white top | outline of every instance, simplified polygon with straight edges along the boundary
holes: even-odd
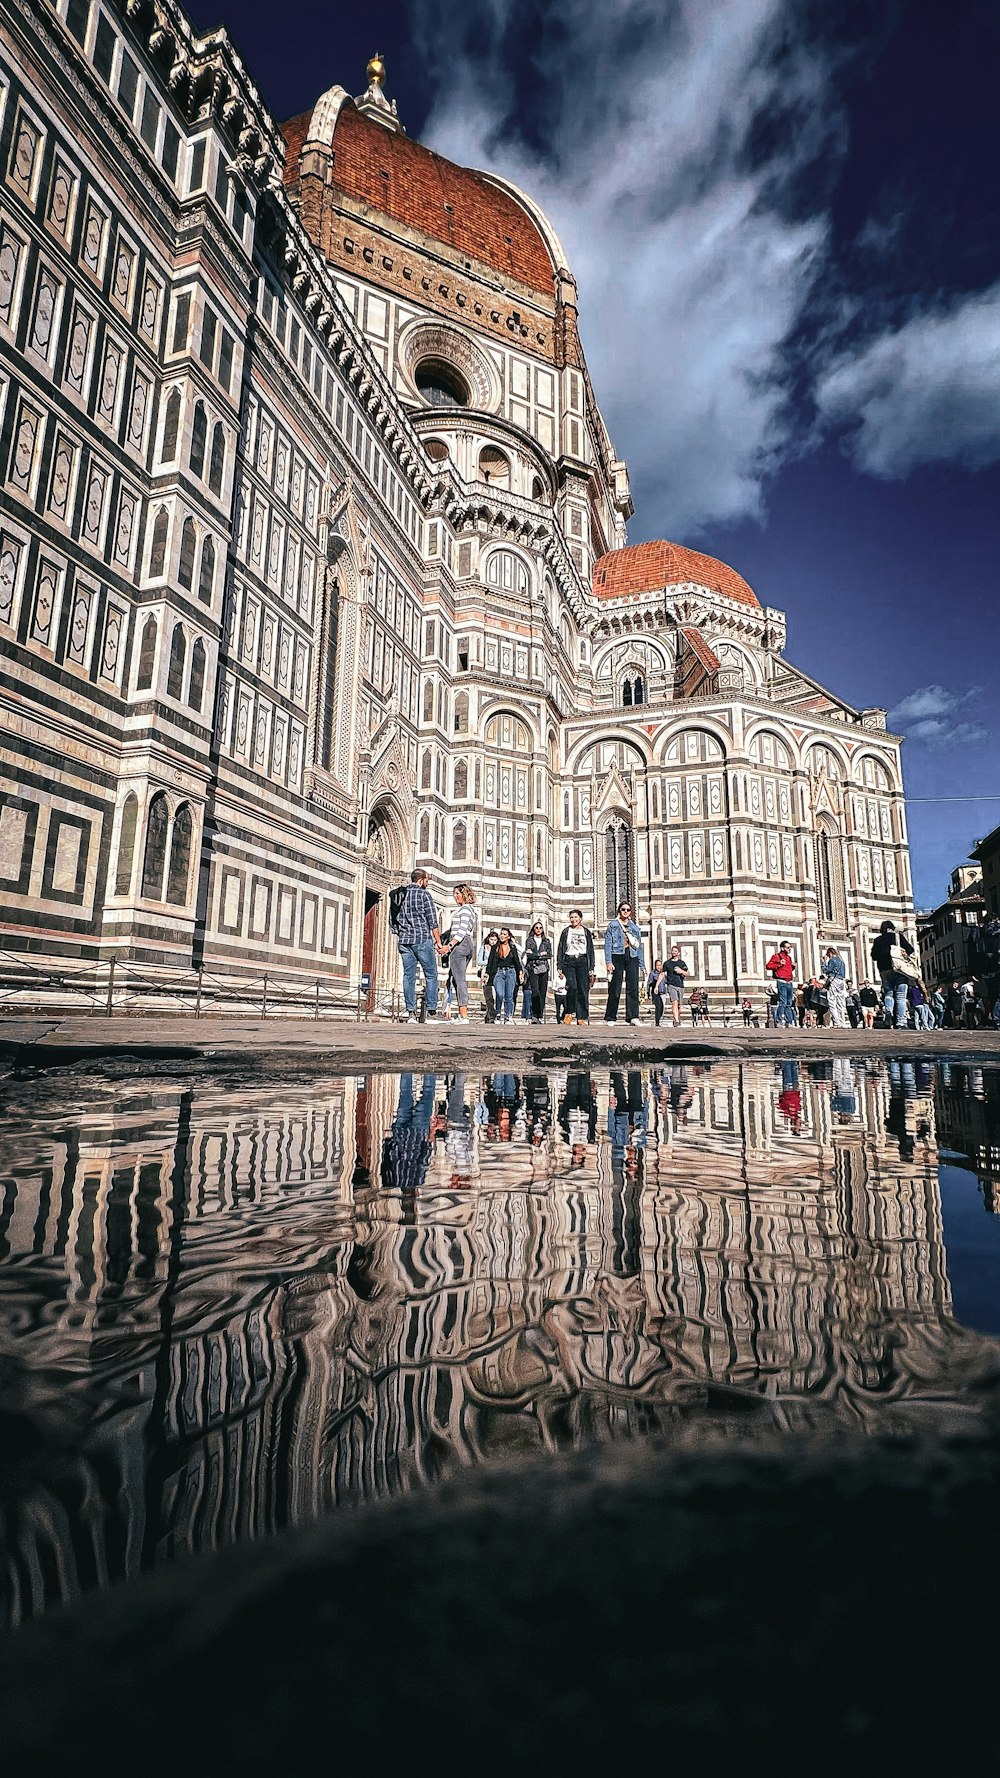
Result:
[[[465,941],[473,942],[477,925],[477,915],[475,907],[468,903],[464,903],[455,908],[451,923],[451,948]]]
[[[585,955],[587,951],[587,933],[586,928],[582,925],[576,928],[569,927],[566,935],[564,951],[567,956],[577,957]]]

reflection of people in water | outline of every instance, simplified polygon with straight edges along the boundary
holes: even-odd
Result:
[[[849,1058],[841,1056],[833,1059],[832,1066],[833,1088],[831,1095],[831,1110],[836,1113],[841,1123],[846,1123],[856,1116],[857,1103],[851,1066]]]
[[[521,1104],[521,1098],[517,1076],[507,1073],[496,1073],[487,1084],[483,1095],[487,1113],[486,1140],[508,1142],[512,1140]]]
[[[886,1118],[886,1129],[898,1142],[901,1161],[912,1162],[916,1148],[914,1138],[907,1126],[907,1102],[913,1099],[916,1093],[916,1081],[913,1064],[890,1061],[888,1069],[889,1089],[889,1100]]]
[[[472,1116],[465,1102],[466,1088],[466,1074],[460,1071],[452,1077],[447,1095],[445,1149],[452,1166],[451,1183],[454,1188],[463,1188],[469,1184],[474,1173],[472,1138]]]
[[[778,1107],[792,1132],[799,1133],[801,1126],[801,1097],[798,1065],[793,1060],[781,1063],[782,1091],[777,1100]]]
[[[558,1108],[558,1122],[570,1152],[570,1167],[581,1168],[585,1166],[589,1148],[596,1141],[597,1118],[597,1102],[591,1075],[587,1072],[572,1072],[567,1075],[565,1089]]]
[[[620,1071],[611,1073],[608,1119],[608,1133],[611,1139],[612,1168],[616,1178],[623,1173],[636,1174],[639,1168],[638,1152],[646,1145],[646,1109],[642,1075],[638,1070],[631,1070],[627,1077],[627,1086]]]
[[[534,1074],[525,1076],[524,1083],[525,1113],[525,1133],[527,1141],[533,1146],[540,1146],[551,1129],[551,1104],[548,1081],[546,1075]]]
[[[400,1075],[399,1097],[396,1115],[390,1133],[384,1140],[381,1177],[384,1190],[399,1191],[404,1201],[404,1220],[412,1209],[417,1193],[423,1184],[431,1157],[433,1136],[438,1122],[434,1112],[435,1074],[423,1074],[420,1095],[414,1098],[414,1085],[417,1078],[412,1072]]]

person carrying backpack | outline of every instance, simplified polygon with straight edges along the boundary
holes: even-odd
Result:
[[[395,931],[403,969],[403,994],[408,1022],[416,1022],[416,980],[418,964],[423,974],[425,986],[425,1017],[436,1018],[438,999],[438,957],[442,948],[438,917],[434,902],[427,888],[428,878],[426,871],[419,867],[411,872],[410,884],[404,887],[401,895],[395,889],[390,896],[390,925],[392,925],[393,897],[397,898]]]

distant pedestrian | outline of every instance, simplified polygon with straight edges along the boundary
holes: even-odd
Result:
[[[678,1027],[681,1023],[683,990],[685,979],[689,973],[689,967],[683,959],[680,946],[674,943],[670,949],[670,953],[663,965],[664,991],[665,997],[669,1000],[672,1024]]]
[[[833,1026],[840,1028],[848,1028],[846,969],[843,959],[833,947],[827,947],[821,969],[828,1000],[828,1008]]]
[[[934,1029],[934,1014],[922,982],[914,980],[910,985],[908,991],[908,1004],[917,1030],[925,1030]]]
[[[871,982],[866,980],[858,992],[858,999],[865,1029],[871,1029],[874,1025],[875,1014],[879,1004],[879,996]]]
[[[557,968],[552,980],[555,1015],[557,1024],[563,1023],[566,1010],[566,978],[562,969]]]
[[[750,1027],[753,1022],[753,1006],[752,1001],[748,998],[744,998],[741,1005],[742,1019],[745,1027]]]
[[[663,1016],[664,1002],[660,987],[663,966],[662,959],[657,959],[653,963],[647,979],[647,994],[654,1010],[654,1026],[659,1027]]]
[[[500,927],[497,944],[492,948],[487,965],[487,975],[492,985],[497,1009],[497,1021],[505,1024],[513,1022],[515,1001],[517,985],[523,973],[520,959],[508,928]]]
[[[957,981],[952,981],[946,991],[944,996],[945,1002],[944,1025],[948,1028],[955,1028],[961,1025],[964,1012],[964,997]]]
[[[565,978],[566,990],[564,1021],[569,1024],[575,1020],[579,1026],[589,1023],[589,995],[595,979],[595,950],[592,932],[584,926],[582,911],[573,908],[569,915],[569,924],[562,930],[557,944],[556,961]]]
[[[485,1014],[485,1024],[493,1024],[496,1019],[495,999],[492,980],[487,976],[487,966],[492,949],[498,943],[499,935],[498,929],[491,929],[484,937],[477,954],[477,969],[484,998]]]
[[[772,976],[777,993],[776,1025],[794,1026],[796,1022],[795,1015],[793,986],[794,980],[794,966],[788,941],[782,941],[765,966],[766,972]]]
[[[608,977],[608,993],[604,1023],[612,1026],[617,1020],[622,987],[624,982],[627,1021],[634,1026],[640,1023],[638,994],[640,974],[643,964],[642,932],[633,918],[630,903],[622,902],[618,907],[616,916],[608,925],[605,935],[605,959]]]
[[[418,867],[412,871],[410,883],[400,905],[397,926],[397,941],[403,967],[403,996],[407,1014],[407,1022],[416,1022],[416,975],[418,964],[424,977],[425,991],[425,1017],[436,1018],[438,999],[438,957],[441,947],[439,920],[433,900],[427,888],[428,876],[426,871]]]
[[[946,1002],[943,990],[938,985],[930,996],[930,1003],[936,1028],[941,1028],[945,1022]]]
[[[552,948],[550,940],[545,935],[543,923],[537,920],[532,926],[526,940],[522,960],[525,982],[531,994],[531,1017],[533,1023],[539,1024],[543,1022],[552,958]]]

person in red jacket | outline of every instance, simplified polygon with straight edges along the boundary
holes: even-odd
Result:
[[[776,1025],[796,1026],[793,985],[794,977],[794,966],[788,942],[782,941],[778,949],[767,962],[765,966],[766,970],[774,979],[778,997],[778,1003],[775,1019]]]

